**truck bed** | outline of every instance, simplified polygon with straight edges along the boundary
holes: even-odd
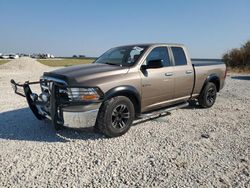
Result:
[[[200,93],[205,81],[209,75],[215,75],[219,77],[221,82],[220,84],[219,91],[224,85],[225,76],[226,70],[226,66],[224,62],[222,60],[218,59],[190,59],[192,60],[192,64],[194,68],[195,74],[195,81],[194,85],[193,96],[198,95]]]
[[[193,65],[198,66],[215,65],[220,64],[224,64],[224,62],[220,59],[201,59],[195,58],[197,59],[191,59]]]

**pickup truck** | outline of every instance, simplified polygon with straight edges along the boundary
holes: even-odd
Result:
[[[102,55],[91,64],[74,66],[63,68],[50,72],[45,72],[39,81],[33,82],[26,81],[24,84],[16,83],[12,78],[11,83],[15,93],[25,97],[30,108],[36,117],[40,120],[47,118],[50,119],[55,129],[60,129],[64,127],[79,128],[91,127],[92,126],[108,137],[113,137],[120,136],[127,132],[135,120],[149,117],[167,112],[174,109],[186,107],[190,100],[196,100],[200,106],[207,108],[211,107],[215,102],[217,93],[223,88],[225,82],[226,72],[226,67],[223,62],[217,63],[192,63],[185,45],[173,44],[137,44],[112,48]],[[29,86],[33,84],[40,84],[41,90],[41,94],[33,93]]]

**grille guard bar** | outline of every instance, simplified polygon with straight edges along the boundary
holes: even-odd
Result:
[[[28,104],[31,110],[36,117],[37,119],[41,120],[46,118],[52,121],[53,127],[57,130],[61,129],[64,124],[64,121],[62,109],[63,108],[67,106],[87,105],[91,103],[99,103],[101,102],[103,98],[97,101],[80,101],[82,102],[74,101],[69,101],[64,99],[59,96],[59,92],[60,88],[65,88],[69,87],[59,83],[52,80],[43,80],[32,82],[27,81],[22,84],[18,83],[16,83],[13,79],[10,81],[14,91],[16,94],[26,98]],[[41,109],[42,103],[36,99],[35,100],[34,94],[36,95],[38,94],[33,93],[30,87],[30,85],[36,84],[40,84],[41,85],[43,83],[51,83],[50,86],[50,94],[49,111],[44,111]],[[100,95],[104,96],[103,95],[102,92]]]
[[[31,85],[45,83],[45,82],[47,83],[52,81],[37,81],[31,82],[27,81],[26,80],[24,84],[16,83],[12,78],[11,80],[11,85],[13,89],[16,94],[22,96],[22,97],[26,97],[24,89],[26,86]]]
[[[41,120],[46,118],[48,116],[41,115],[37,106],[36,101],[33,100],[31,96],[33,94],[29,86],[30,85],[37,84],[52,82],[51,99],[50,106],[51,104],[50,118],[55,128],[56,129],[60,129],[60,125],[64,122],[60,123],[58,111],[58,105],[57,100],[55,100],[58,89],[57,84],[51,81],[38,81],[32,82],[26,81],[24,84],[16,83],[13,79],[10,81],[15,93],[21,96],[26,98],[28,104],[31,110],[36,117],[37,119]]]
[[[45,117],[40,114],[39,115],[39,111],[36,105],[32,99],[31,96],[32,92],[29,86],[30,85],[34,84],[38,84],[42,83],[40,81],[32,82],[26,81],[24,84],[16,83],[13,79],[10,81],[13,89],[15,93],[21,96],[26,98],[28,104],[31,110],[36,117],[36,118],[40,120],[45,119],[43,118]]]

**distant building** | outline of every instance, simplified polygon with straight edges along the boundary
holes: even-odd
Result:
[[[15,54],[10,54],[9,57],[11,59],[15,59],[19,58],[19,55]]]
[[[54,58],[54,55],[50,54],[32,54],[31,56],[32,58],[41,59],[45,59]]]

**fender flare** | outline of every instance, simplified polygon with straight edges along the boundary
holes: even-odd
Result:
[[[220,79],[218,75],[216,74],[209,74],[211,75],[207,76],[206,80],[204,82],[203,86],[201,90],[202,91],[207,84],[208,82],[212,82],[215,83],[217,90],[218,93],[220,89]]]
[[[140,114],[141,110],[141,97],[139,92],[135,87],[128,85],[122,85],[113,88],[104,93],[104,101],[105,101],[113,97],[118,96],[125,96],[131,99],[132,98],[136,100],[131,102],[134,104],[135,110],[137,114]]]

